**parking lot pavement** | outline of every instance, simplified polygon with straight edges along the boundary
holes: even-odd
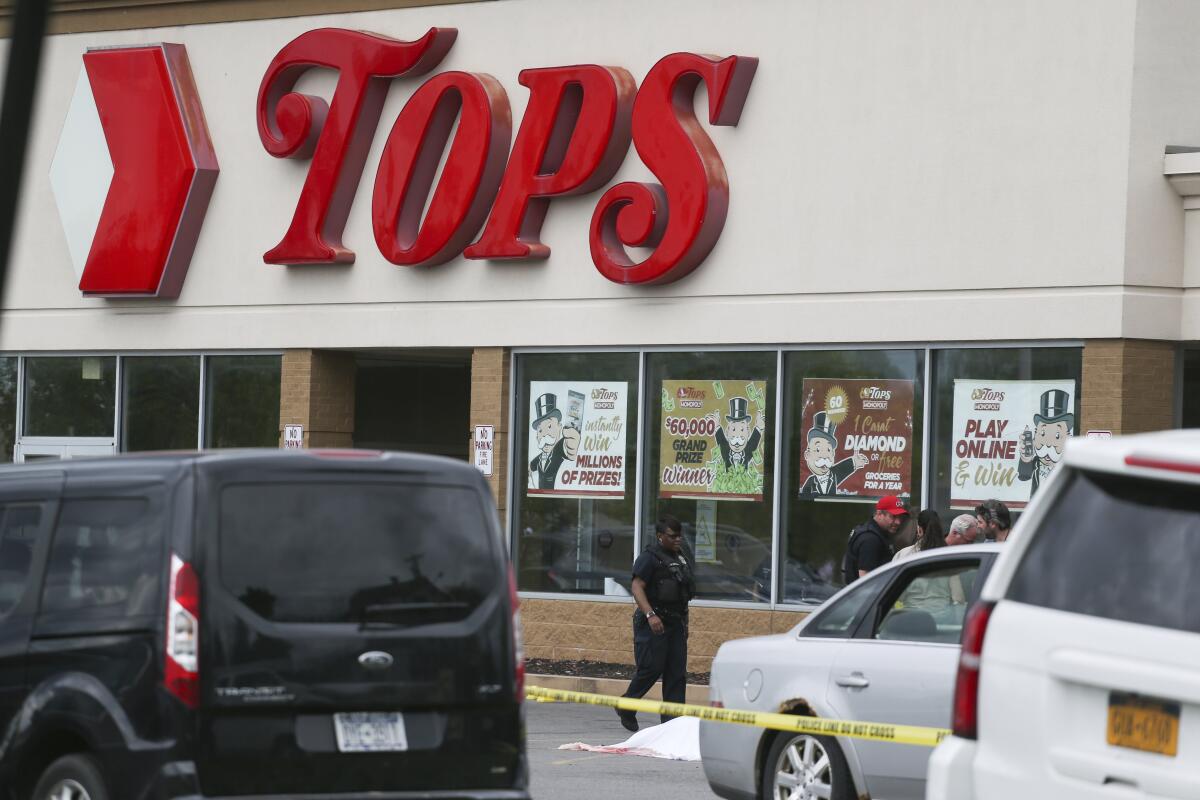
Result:
[[[635,756],[557,750],[559,745],[579,741],[590,744],[609,745],[625,741],[629,736],[611,709],[583,705],[527,702],[526,706],[528,755],[531,769],[531,793],[534,800],[620,800],[652,797],[656,800],[678,800],[716,797],[710,791],[699,762],[684,762]],[[658,719],[641,713],[638,719],[645,725]]]

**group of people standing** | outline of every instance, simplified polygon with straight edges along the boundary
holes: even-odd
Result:
[[[897,551],[893,549],[894,538],[910,513],[898,497],[888,495],[877,502],[872,518],[851,532],[843,562],[843,579],[848,585],[888,561],[902,559],[915,553],[947,546],[970,544],[984,540],[1002,542],[1007,541],[1012,525],[1011,512],[1002,501],[991,499],[979,504],[973,514],[963,513],[954,518],[946,531],[937,511],[931,508],[923,510],[917,515],[914,543]]]

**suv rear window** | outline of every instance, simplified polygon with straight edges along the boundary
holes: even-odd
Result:
[[[1008,593],[1009,599],[1047,608],[1172,629],[1200,632],[1200,489],[1194,485],[1143,479],[1105,473],[1075,471],[1039,528],[1015,574]]]
[[[467,488],[389,483],[292,483],[231,484],[220,493],[219,569],[222,585],[255,613],[272,621],[301,623],[422,624],[465,619],[500,583],[490,526],[476,494]]]

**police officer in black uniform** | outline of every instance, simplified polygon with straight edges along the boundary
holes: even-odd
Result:
[[[688,623],[688,603],[695,593],[693,570],[682,550],[682,527],[679,519],[665,515],[656,522],[657,541],[636,558],[633,568],[632,592],[638,607],[633,616],[634,649],[637,672],[623,696],[640,699],[662,677],[664,701],[685,703]],[[635,712],[617,710],[622,725],[632,732],[639,728]],[[666,722],[671,716],[661,714],[661,721]]]

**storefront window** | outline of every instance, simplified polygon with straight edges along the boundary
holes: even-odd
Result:
[[[200,382],[200,356],[180,357],[125,357],[122,362],[123,401],[122,406],[122,451],[195,449],[197,445],[197,430],[199,422]]]
[[[993,497],[1003,502],[1017,515],[1052,472],[1062,455],[1066,439],[1079,433],[1082,350],[1078,348],[1028,348],[978,349],[935,350],[933,364],[933,388],[931,474],[931,504],[940,511],[946,524],[958,513],[969,512],[980,502]]]
[[[785,354],[785,409],[783,434],[786,454],[783,465],[779,603],[818,604],[832,595],[843,583],[840,564],[851,528],[870,519],[876,499],[885,495],[900,495],[909,505],[920,502],[923,431],[924,353],[918,350],[797,351]]]
[[[79,357],[34,357],[25,359],[25,415],[23,434],[27,436],[93,437],[113,437],[114,419],[116,357],[83,356]]]
[[[17,413],[18,358],[14,357],[0,358],[0,463],[8,463],[13,461]]]
[[[205,447],[210,448],[253,447],[279,447],[281,357],[276,355],[258,356],[215,356],[206,358]]]
[[[513,553],[521,590],[627,596],[630,586],[634,538],[639,356],[635,353],[590,353],[586,354],[531,354],[517,357],[516,426],[513,431],[515,460],[512,470],[515,504]]]
[[[648,465],[644,485],[643,544],[654,542],[654,521],[666,513],[682,521],[686,546],[695,561],[698,599],[769,603],[773,505],[774,439],[777,354],[773,352],[729,352],[675,352],[647,354],[645,451]]]

